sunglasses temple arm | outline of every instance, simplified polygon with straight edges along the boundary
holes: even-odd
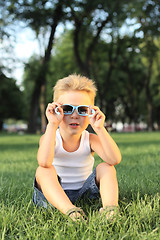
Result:
[[[91,117],[95,115],[95,110],[93,109],[91,109],[91,114],[88,116]]]
[[[60,115],[60,112],[58,111],[58,107],[55,108],[55,113],[58,115]]]

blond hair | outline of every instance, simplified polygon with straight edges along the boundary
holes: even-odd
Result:
[[[95,84],[93,81],[84,76],[82,76],[75,74],[71,74],[73,75],[69,75],[69,76],[59,80],[57,82],[53,89],[54,93],[54,101],[57,101],[60,96],[61,95],[66,91],[70,91],[68,90],[75,91],[84,91],[88,93],[90,97],[92,102],[94,103],[94,101],[96,94],[97,88],[96,90]]]

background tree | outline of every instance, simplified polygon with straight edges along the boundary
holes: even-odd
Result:
[[[157,53],[153,63],[152,79],[153,79],[152,83],[152,87],[153,105],[153,122],[157,123],[157,127],[159,130],[160,126],[160,79],[160,60],[159,62],[160,56],[160,43],[159,36],[155,41],[154,43],[157,49]]]
[[[149,1],[138,1],[136,16],[137,20],[140,25],[139,29],[137,31],[139,34],[140,32],[143,37],[142,52],[143,60],[144,58],[145,74],[145,83],[144,85],[146,98],[147,108],[148,112],[147,117],[148,130],[152,132],[153,126],[153,99],[152,90],[153,72],[153,64],[156,58],[157,53],[158,49],[155,44],[155,39],[159,36],[160,16],[160,2],[156,0],[151,1],[147,0]],[[132,15],[135,17],[135,14]]]
[[[5,74],[11,75],[12,72],[14,67],[15,67],[15,63],[17,60],[14,53],[14,48],[16,41],[16,35],[14,27],[12,23],[13,23],[13,15],[9,13],[8,8],[8,1],[0,1],[0,70]]]
[[[35,83],[36,85],[35,79],[39,78],[38,77],[39,72],[41,67],[41,60],[39,56],[37,55],[33,55],[25,65],[23,77],[23,83],[24,91],[23,91],[25,103],[26,103],[25,110],[25,117],[29,120],[30,109],[33,92],[35,88]],[[37,127],[39,128],[41,127],[39,123],[40,122],[39,117],[40,113],[39,104],[38,106],[38,117],[36,123],[37,121]]]
[[[35,81],[34,87],[31,98],[30,112],[29,116],[28,127],[28,132],[32,133],[37,130],[37,123],[39,104],[40,96],[41,94],[41,102],[42,112],[44,109],[45,99],[45,95],[46,77],[52,49],[57,25],[62,18],[63,14],[62,9],[62,5],[63,5],[62,1],[51,1],[41,0],[39,1],[35,0],[29,1],[31,0],[27,0],[23,1],[10,1],[8,8],[10,13],[14,13],[16,19],[26,22],[27,26],[29,26],[35,31],[37,35],[43,30],[41,29],[47,28],[49,35],[44,55],[41,60],[41,66],[37,75],[37,78],[33,81]]]
[[[7,78],[1,71],[0,74],[0,103],[1,101],[0,108],[0,130],[2,130],[2,126],[5,119],[9,118],[22,119],[24,116],[24,110],[25,112],[24,105],[23,97],[22,93],[17,86],[15,80],[13,79]]]
[[[42,131],[45,124],[44,114],[45,105],[48,100],[48,96],[52,96],[51,90],[56,80],[65,76],[73,72],[81,73],[95,80],[97,85],[98,90],[97,103],[108,116],[113,120],[121,119],[122,121],[135,122],[148,119],[148,125],[151,130],[153,126],[153,121],[158,121],[157,109],[159,109],[159,77],[158,63],[159,53],[158,37],[159,29],[159,3],[157,0],[149,1],[140,0],[132,1],[108,1],[100,0],[87,1],[83,0],[79,1],[24,0],[7,0],[4,5],[7,9],[9,15],[13,20],[25,22],[27,26],[33,29],[41,45],[41,56],[31,59],[25,69],[24,82],[25,92],[25,96],[30,98],[29,131],[34,133],[37,127],[38,117],[41,111]],[[64,32],[56,40],[55,36],[56,30],[60,23],[63,23]],[[29,96],[26,89],[32,89]]]
[[[89,77],[93,77],[96,82],[98,90],[98,94],[100,102],[101,109],[103,109],[104,101],[103,102],[104,97],[108,92],[110,83],[110,79],[112,72],[114,68],[114,62],[116,61],[118,54],[118,44],[117,49],[113,54],[113,49],[111,44],[109,51],[106,47],[106,60],[108,56],[108,63],[105,68],[106,72],[103,83],[103,88],[101,83],[102,81],[99,77],[99,72],[95,71],[97,62],[93,59],[93,55],[100,56],[99,54],[98,42],[103,38],[107,38],[104,40],[113,42],[116,34],[114,36],[114,30],[121,26],[122,23],[126,16],[124,11],[126,11],[124,6],[127,1],[111,1],[93,1],[79,7],[79,12],[75,12],[73,6],[71,6],[71,11],[72,17],[74,21],[74,31],[73,35],[74,49],[75,56],[79,67],[82,73]]]
[[[120,55],[117,69],[118,71],[117,75],[120,83],[119,92],[119,99],[121,104],[123,105],[124,111],[126,113],[126,117],[120,120],[124,121],[128,121],[129,123],[134,122],[135,124],[142,120],[141,117],[144,112],[141,99],[142,99],[144,86],[144,70],[141,57],[141,52],[139,46],[142,40],[138,38],[126,36],[125,36],[121,39],[120,43],[121,47],[120,51]]]

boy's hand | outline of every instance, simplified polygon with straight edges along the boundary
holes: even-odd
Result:
[[[46,116],[47,118],[49,123],[53,123],[53,124],[57,125],[58,128],[59,123],[62,121],[63,117],[63,111],[61,107],[61,104],[53,102],[54,103],[49,103],[46,110]],[[60,114],[58,114],[60,115],[56,114],[55,109],[57,106]]]
[[[104,127],[105,116],[101,110],[96,106],[90,106],[90,109],[95,109],[93,110],[95,110],[95,114],[89,118],[89,121],[91,125],[95,131],[100,129],[100,128]],[[90,114],[91,114],[91,110],[90,110]]]

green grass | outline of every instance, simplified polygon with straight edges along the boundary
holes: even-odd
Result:
[[[0,135],[0,239],[43,239],[47,240],[54,239],[59,240],[74,239],[78,240],[85,239],[95,239],[99,240],[110,239],[131,239],[135,240],[140,239],[160,239],[160,210],[159,206],[160,200],[160,137],[160,133],[136,133],[132,134],[112,134],[119,146],[122,154],[122,162],[116,167],[119,185],[120,197],[119,203],[122,217],[116,220],[113,224],[109,224],[102,218],[98,215],[98,210],[101,205],[100,201],[92,202],[86,202],[82,201],[76,204],[82,207],[90,219],[88,225],[81,223],[78,225],[67,220],[67,218],[57,211],[53,211],[38,209],[32,204],[32,195],[33,191],[32,187],[35,171],[37,167],[36,154],[38,147],[39,136],[33,135],[25,135],[21,136],[13,135]],[[96,156],[96,166],[101,160]]]

